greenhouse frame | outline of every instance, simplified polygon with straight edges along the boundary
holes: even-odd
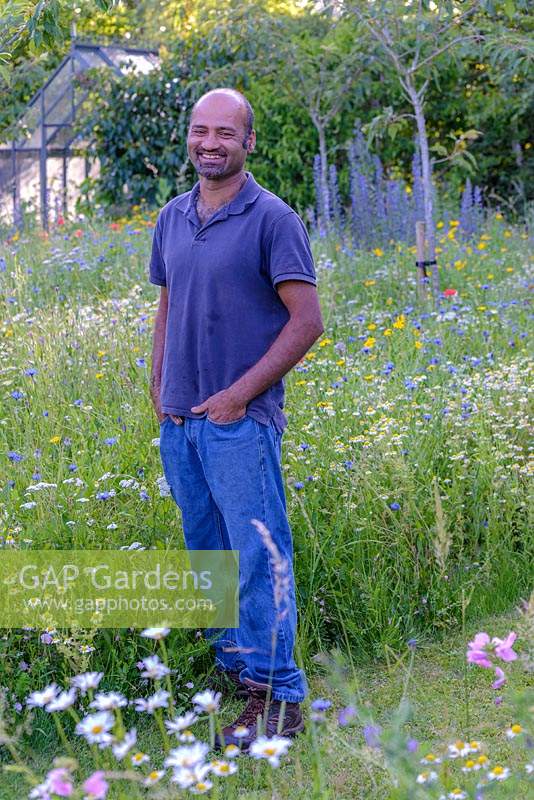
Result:
[[[29,102],[26,110],[16,124],[17,132],[11,142],[0,143],[0,219],[5,218],[18,228],[22,224],[23,206],[38,211],[43,229],[48,230],[51,210],[58,217],[69,213],[79,193],[78,188],[82,180],[98,173],[98,165],[89,161],[88,142],[75,133],[74,126],[81,106],[90,92],[76,79],[83,72],[94,67],[111,69],[118,80],[133,71],[147,73],[160,63],[157,51],[119,45],[88,43],[73,40],[69,51],[50,77]]]

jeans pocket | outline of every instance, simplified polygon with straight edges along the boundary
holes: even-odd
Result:
[[[226,422],[217,422],[213,420],[208,416],[206,416],[207,421],[213,425],[217,427],[225,427],[233,425],[240,423],[246,419],[247,419],[247,413],[240,418]]]

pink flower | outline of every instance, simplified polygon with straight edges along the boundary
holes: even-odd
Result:
[[[492,685],[492,689],[498,689],[503,686],[506,681],[506,677],[504,671],[499,667],[495,667],[495,674],[497,679]]]
[[[104,778],[104,771],[96,771],[85,781],[82,787],[84,791],[88,793],[86,796],[87,800],[105,800],[109,787],[109,785]]]
[[[505,640],[502,640],[493,636],[492,643],[495,647],[495,655],[502,660],[506,662],[509,662],[517,659],[517,653],[513,652],[512,646],[517,637],[516,633],[510,632]]]
[[[70,797],[73,793],[74,789],[69,771],[65,768],[57,768],[50,771],[47,775],[47,787],[48,791],[60,797]]]
[[[476,634],[474,640],[468,644],[467,659],[469,663],[473,663],[485,668],[491,668],[492,665],[488,654],[485,649],[490,644],[490,637],[484,631]]]

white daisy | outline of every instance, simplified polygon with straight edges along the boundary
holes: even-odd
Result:
[[[159,640],[165,638],[168,634],[170,632],[170,628],[162,627],[158,628],[154,627],[152,628],[148,628],[142,631],[140,635],[146,638],[150,638],[155,640]]]
[[[280,756],[285,755],[292,743],[290,739],[285,737],[275,736],[271,738],[265,736],[261,736],[251,743],[248,753],[255,758],[265,758],[274,767],[278,767],[280,762]]]
[[[96,689],[104,676],[104,672],[86,672],[71,678],[71,684],[78,689],[79,689],[82,695],[86,694],[88,690]]]
[[[171,781],[178,784],[181,789],[190,789],[194,786],[196,787],[199,794],[198,787],[201,786],[211,785],[209,781],[206,781],[206,776],[209,772],[211,768],[209,764],[201,764],[199,763],[194,766],[188,768],[182,767],[175,769]]]
[[[465,757],[471,753],[472,749],[469,744],[458,739],[454,744],[448,746],[449,756],[452,760],[460,757]]]
[[[491,770],[487,774],[489,780],[504,781],[509,777],[510,773],[510,769],[508,767],[496,766]]]
[[[191,702],[195,705],[195,711],[202,711],[210,714],[218,712],[221,699],[222,696],[220,692],[216,693],[210,690],[205,690],[204,692],[200,692],[194,695]]]
[[[136,710],[140,712],[145,712],[152,715],[157,708],[167,708],[168,704],[168,700],[170,696],[169,692],[163,690],[159,690],[153,695],[148,698],[139,698],[134,701]]]
[[[432,753],[428,753],[427,755],[423,757],[420,761],[421,764],[437,764],[441,763],[441,758],[438,757]]]
[[[232,774],[236,773],[238,768],[236,763],[222,760],[215,760],[210,763],[212,773],[213,772],[216,776],[225,777]]]
[[[426,770],[421,773],[417,776],[416,781],[419,784],[423,784],[423,785],[431,783],[437,780],[437,772],[430,770]]]
[[[114,724],[114,718],[112,714],[106,711],[88,715],[76,725],[75,733],[84,736],[87,742],[91,744],[96,743],[100,744],[109,742],[112,738],[109,733]]]
[[[27,706],[32,707],[43,707],[50,703],[57,695],[60,690],[54,682],[41,691],[35,691],[29,695],[26,701]]]
[[[132,766],[139,766],[150,761],[150,757],[146,754],[141,752],[137,752],[131,756],[131,762]]]
[[[77,691],[74,687],[66,691],[63,691],[46,705],[46,709],[49,713],[61,711],[65,710],[73,705],[76,700]]]
[[[523,728],[518,724],[513,724],[506,732],[506,736],[511,739],[522,734],[523,732]]]
[[[176,717],[172,720],[166,720],[165,725],[169,733],[178,733],[189,728],[193,724],[197,721],[198,717],[192,712],[187,712],[185,715]]]
[[[144,667],[144,671],[140,673],[142,677],[150,678],[156,680],[158,680],[170,673],[169,668],[161,662],[157,655],[156,655],[145,658],[141,663]]]
[[[125,707],[128,703],[127,699],[122,694],[115,692],[111,692],[107,693],[98,693],[93,701],[88,705],[100,711],[112,710],[118,708]]]
[[[450,800],[465,800],[468,796],[466,792],[458,788],[454,788],[447,796]]]
[[[112,750],[113,754],[117,760],[121,761],[135,744],[136,742],[136,730],[134,727],[131,731],[127,732],[122,740],[112,745]]]
[[[189,746],[184,746],[176,748],[170,751],[163,765],[181,769],[191,769],[201,763],[205,758],[209,750],[209,746],[202,742],[196,742]]]
[[[143,784],[145,786],[151,786],[157,783],[162,779],[165,774],[165,770],[154,770],[149,773],[147,777],[144,779]]]

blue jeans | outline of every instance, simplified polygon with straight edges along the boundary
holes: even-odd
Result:
[[[272,424],[264,425],[246,415],[233,423],[216,423],[206,418],[185,418],[183,425],[178,425],[167,415],[160,425],[160,451],[164,472],[173,497],[181,511],[186,547],[191,550],[238,550],[240,554],[239,576],[239,628],[220,630],[214,644],[218,668],[239,672],[240,680],[247,685],[264,689],[271,682],[273,699],[300,703],[308,693],[304,672],[296,667],[293,654],[297,615],[292,560],[293,554],[291,530],[288,522],[281,470],[281,435]],[[275,607],[274,576],[269,554],[251,519],[260,520],[267,527],[283,559],[288,560],[289,576],[283,614]]]

